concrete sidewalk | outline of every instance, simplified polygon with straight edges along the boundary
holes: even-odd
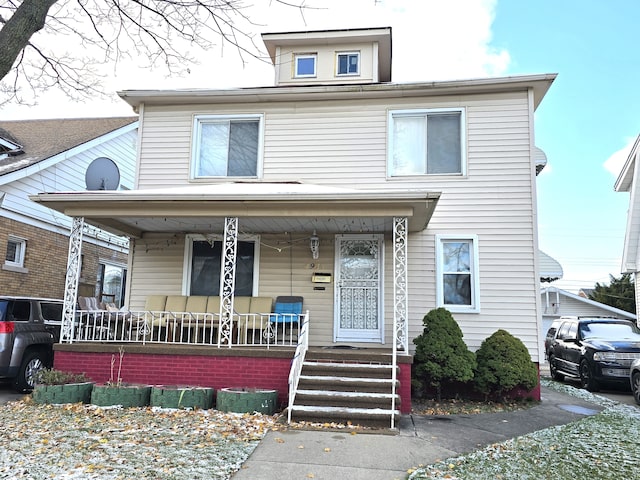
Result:
[[[312,478],[316,480],[384,480],[405,479],[409,469],[473,451],[490,444],[556,425],[565,424],[599,412],[602,408],[574,397],[542,388],[542,403],[532,408],[513,412],[469,415],[433,416],[403,415],[397,432],[381,433],[362,433],[290,430],[269,432],[237,473],[232,478],[236,480],[273,480],[277,479],[306,480]]]

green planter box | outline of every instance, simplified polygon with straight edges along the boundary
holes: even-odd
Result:
[[[132,386],[134,385],[120,386],[95,385],[92,391],[91,398],[91,403],[98,406],[107,406],[120,405],[124,407],[140,407],[149,405],[150,398],[151,386]]]
[[[94,384],[93,382],[85,382],[81,383],[56,385],[35,385],[32,395],[33,401],[38,404],[44,404],[83,403],[90,403],[91,399],[91,395]]]
[[[217,393],[216,408],[218,410],[227,412],[246,413],[258,412],[271,415],[276,412],[278,395],[277,390],[255,389],[231,388],[224,388]]]
[[[189,387],[167,386],[153,386],[151,390],[150,399],[150,405],[153,406],[167,408],[191,408],[210,409],[213,403],[214,389],[206,387]]]

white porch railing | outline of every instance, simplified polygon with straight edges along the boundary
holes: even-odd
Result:
[[[288,423],[291,423],[292,409],[297,391],[300,377],[303,365],[309,345],[308,324],[308,310],[304,319],[303,319],[298,340],[298,344],[293,358],[288,381],[289,386],[289,390],[287,415]]]
[[[265,347],[276,346],[297,347],[303,331],[302,326],[308,322],[308,311],[302,315],[288,314],[285,322],[282,314],[264,313],[232,314],[230,335],[222,335],[220,328],[220,314],[209,313],[154,311],[130,311],[124,312],[77,310],[70,337],[60,340],[65,343],[86,342],[115,343],[172,344],[204,345],[221,347],[244,346],[260,346]]]

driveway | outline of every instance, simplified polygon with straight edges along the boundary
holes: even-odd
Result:
[[[0,405],[3,405],[10,401],[20,400],[25,394],[23,393],[17,393],[13,388],[11,384],[6,382],[4,383],[0,383]]]

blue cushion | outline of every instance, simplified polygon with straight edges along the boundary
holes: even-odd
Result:
[[[271,321],[278,323],[290,323],[298,320],[298,316],[302,313],[302,302],[288,303],[282,303],[276,302],[274,309],[274,315],[271,316]]]

